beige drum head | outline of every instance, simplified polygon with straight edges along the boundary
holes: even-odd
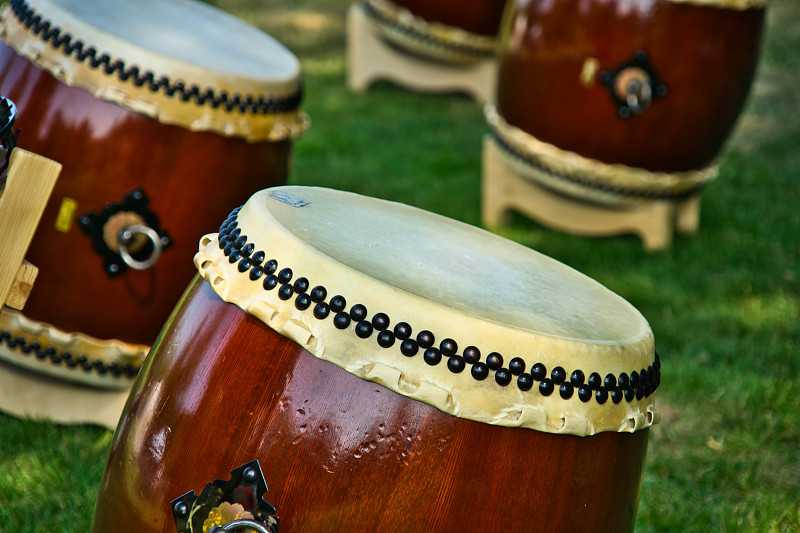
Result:
[[[632,431],[650,425],[654,419],[653,396],[659,364],[648,322],[628,302],[586,276],[542,254],[472,226],[408,206],[323,188],[279,187],[257,193],[221,226],[221,234],[205,236],[194,262],[218,294],[306,347],[309,351],[360,376],[459,416],[500,425],[529,427],[546,431],[586,434],[610,430]],[[647,376],[629,392],[615,391],[617,376]],[[616,382],[601,391],[600,382],[609,374]],[[430,346],[417,335],[427,331],[436,341]],[[356,303],[366,309],[354,311]]]
[[[296,57],[272,37],[221,10],[195,0],[105,0],[101,2],[87,2],[79,0],[15,0],[5,5],[0,21],[4,41],[29,60],[65,83],[86,89],[96,96],[164,122],[192,129],[244,137],[251,141],[295,138],[307,126],[307,118],[299,109],[301,97],[300,66]]]

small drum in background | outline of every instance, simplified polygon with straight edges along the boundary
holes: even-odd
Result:
[[[299,107],[301,100],[300,66],[296,57],[273,38],[216,8],[190,0],[111,0],[97,3],[77,0],[11,0],[0,14],[0,92],[14,100],[18,108],[18,145],[63,164],[63,170],[31,246],[27,259],[39,268],[39,276],[23,314],[3,311],[0,317],[0,358],[63,378],[108,387],[128,388],[148,349],[192,275],[191,261],[198,238],[257,190],[286,181],[292,141],[303,131],[309,121]]]
[[[487,106],[487,117],[493,137],[521,173],[552,189],[580,199],[618,206],[659,199],[678,200],[695,194],[718,173],[714,161],[742,109],[754,75],[764,25],[765,0],[662,0],[644,1],[603,0],[547,2],[535,1],[512,1],[502,27],[496,105]]]
[[[395,46],[427,59],[450,63],[469,64],[494,56],[497,48],[497,35],[505,3],[498,0],[363,0],[361,4],[377,32]]]
[[[654,394],[660,383],[660,363],[649,324],[628,302],[588,277],[544,255],[474,227],[404,205],[321,188],[279,187],[259,192],[222,222],[219,233],[203,237],[195,262],[201,275],[191,284],[153,348],[135,384],[115,436],[96,505],[92,531],[204,531],[235,519],[260,521],[265,532],[280,519],[280,531],[466,531],[490,525],[490,530],[570,529],[577,523],[598,531],[630,531],[637,509],[650,426],[657,421]]]

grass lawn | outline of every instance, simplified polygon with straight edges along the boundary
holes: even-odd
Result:
[[[652,431],[637,523],[637,531],[800,531],[800,92],[800,1],[776,0],[771,3],[761,62],[748,105],[722,155],[720,177],[704,191],[700,232],[692,237],[678,236],[670,250],[647,254],[634,237],[591,239],[559,234],[518,216],[499,233],[543,252],[588,274],[632,302],[650,321],[662,359],[662,384],[656,397],[663,419]],[[296,144],[291,183],[328,186],[407,203],[479,225],[480,146],[485,125],[480,106],[462,95],[416,95],[383,82],[360,95],[345,88],[345,0],[215,0],[215,4],[270,32],[295,52],[302,61],[306,86],[305,108],[312,118],[312,127]],[[93,427],[68,427],[19,420],[0,414],[0,531],[87,532],[112,433]]]

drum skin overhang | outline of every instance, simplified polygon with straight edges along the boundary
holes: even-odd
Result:
[[[513,254],[530,255],[531,263],[546,271],[551,262],[570,274],[570,282],[587,283],[588,294],[603,293],[618,309],[584,309],[580,313],[608,313],[608,320],[627,318],[636,324],[636,333],[622,341],[583,341],[558,332],[549,334],[498,319],[487,322],[479,309],[467,311],[461,304],[442,304],[359,271],[305,242],[271,215],[270,209],[285,209],[281,196],[301,199],[314,206],[318,199],[346,204],[351,194],[323,192],[313,188],[284,187],[259,192],[239,211],[234,212],[220,228],[221,233],[204,237],[194,263],[221,298],[236,305],[321,358],[334,363],[353,374],[457,416],[493,424],[588,436],[601,431],[635,431],[649,426],[659,419],[652,395],[659,383],[660,365],[649,326],[629,304],[606,289],[571,269],[521,246],[511,246]],[[462,235],[471,235],[485,247],[506,242],[478,229],[405,206],[368,199],[373,214],[384,204],[389,211],[421,216],[420,233],[434,227],[456,240]],[[364,307],[364,317],[349,318],[345,327],[335,323],[337,312],[323,296],[344,295],[348,309],[358,303]],[[420,331],[432,332],[442,363],[432,367],[423,339],[413,340]],[[393,329],[399,322],[411,327],[413,345],[408,345]],[[413,243],[424,238],[412,231],[406,238]],[[635,386],[625,383],[627,394],[617,386],[633,378]],[[368,311],[383,311],[367,317]]]

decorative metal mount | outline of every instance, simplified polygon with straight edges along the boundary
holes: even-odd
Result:
[[[198,497],[191,491],[173,500],[170,504],[178,533],[193,533],[231,531],[255,531],[259,533],[278,533],[279,519],[275,514],[275,508],[261,497],[268,491],[258,460],[254,460],[231,471],[230,480],[217,480],[206,485]]]
[[[598,80],[607,87],[612,100],[617,105],[620,118],[626,118],[643,113],[649,106],[653,99],[664,97],[667,93],[667,88],[657,75],[649,60],[647,52],[643,50],[638,50],[630,61],[624,63],[611,71],[601,71],[598,75]]]
[[[159,228],[159,221],[157,215],[148,209],[149,200],[142,189],[137,189],[129,193],[121,203],[109,203],[99,212],[90,212],[79,217],[78,223],[83,232],[91,238],[93,249],[102,258],[105,272],[111,279],[123,273],[130,267],[141,271],[153,266],[163,250],[172,244],[172,240],[166,232]]]

